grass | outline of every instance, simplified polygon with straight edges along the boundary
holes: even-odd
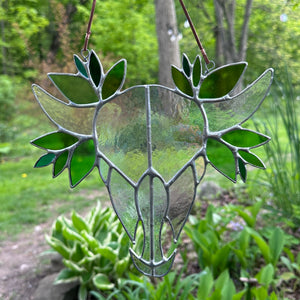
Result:
[[[96,169],[75,189],[71,190],[68,185],[68,175],[66,171],[58,178],[52,179],[50,167],[42,169],[32,169],[35,161],[34,157],[25,157],[23,158],[10,160],[0,163],[0,239],[19,233],[28,227],[44,222],[56,215],[71,210],[71,208],[78,210],[95,204],[95,200],[88,200],[82,191],[103,189],[104,188]]]

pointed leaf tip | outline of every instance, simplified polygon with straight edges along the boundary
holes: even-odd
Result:
[[[257,132],[245,129],[237,129],[230,131],[222,135],[222,139],[227,142],[233,145],[238,147],[245,148],[249,147],[252,148],[257,147],[269,141],[269,137],[266,136]]]
[[[76,66],[78,71],[85,77],[88,78],[88,75],[85,68],[84,64],[81,60],[77,55],[74,55],[74,59],[75,63]]]
[[[95,51],[92,51],[90,56],[89,63],[89,69],[91,77],[96,87],[98,87],[99,86],[102,75],[102,72],[100,63],[98,59],[98,58],[94,52]]]
[[[188,57],[184,54],[183,53],[182,62],[183,70],[187,77],[190,77],[191,73],[190,63]]]
[[[73,187],[80,183],[92,170],[94,167],[96,156],[94,145],[94,141],[91,139],[83,142],[79,145],[76,148],[73,153],[70,163],[70,170],[69,168],[70,180],[71,186]]]
[[[125,80],[126,66],[126,60],[123,59],[118,62],[110,69],[106,75],[102,88],[102,99],[104,100],[108,98],[114,94],[119,90],[121,89],[123,85]]]
[[[48,153],[40,157],[34,166],[34,168],[38,168],[43,167],[50,165],[53,161],[55,157],[55,154],[51,153]]]
[[[183,93],[187,95],[192,97],[193,95],[193,90],[189,81],[183,72],[182,72],[174,66],[172,66],[172,77],[175,84],[178,89]]]
[[[242,62],[223,66],[210,72],[204,80],[200,88],[199,94],[199,98],[219,98],[224,96],[230,93],[235,88],[239,81],[247,65],[247,62]]]
[[[230,179],[235,182],[236,180],[236,162],[233,154],[231,150],[225,145],[219,141],[215,139],[209,138],[207,141],[207,146],[206,153],[207,157],[214,168],[224,175]]]
[[[194,63],[193,68],[193,74],[192,76],[193,80],[193,84],[196,88],[199,85],[201,77],[201,63],[200,58],[201,57],[197,56]]]

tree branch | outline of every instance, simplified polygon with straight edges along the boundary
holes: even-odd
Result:
[[[240,42],[239,53],[239,57],[241,60],[245,60],[246,59],[247,45],[248,40],[249,24],[250,19],[251,11],[253,0],[247,0],[246,6],[245,7],[244,20],[241,33]]]

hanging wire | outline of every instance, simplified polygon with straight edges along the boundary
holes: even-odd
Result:
[[[87,50],[89,40],[91,33],[91,27],[94,14],[96,5],[96,0],[93,0],[93,2],[92,6],[89,20],[87,30],[85,37],[84,47],[83,47],[82,51],[87,51],[88,49]]]
[[[206,65],[210,64],[210,61],[200,40],[196,32],[194,25],[188,12],[182,0],[179,0],[180,3],[182,7],[186,17],[189,23],[191,29],[195,38],[202,55],[205,61]]]

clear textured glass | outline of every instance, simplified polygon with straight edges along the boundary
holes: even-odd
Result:
[[[56,124],[70,131],[75,132],[81,134],[92,134],[93,119],[95,112],[95,107],[78,107],[70,106],[52,96],[38,86],[34,85],[33,88],[34,93],[40,105],[49,118]]]
[[[203,119],[199,109],[196,104],[187,101],[182,97],[172,91],[160,86],[150,86],[151,109],[152,153],[152,165],[163,177],[165,181],[169,181],[176,173],[182,167],[201,149],[203,141]],[[181,113],[175,117],[169,114],[168,107],[162,107],[163,102],[167,102],[171,106],[176,107],[180,107]]]
[[[111,193],[111,197],[112,203],[118,215],[118,216],[126,230],[131,239],[134,240],[135,232],[138,220],[138,216],[136,207],[135,202],[135,190],[118,172],[113,169],[111,175],[109,186]]]
[[[230,99],[219,102],[208,102],[203,104],[206,112],[209,124],[209,129],[212,131],[217,131],[232,127],[233,126],[242,123],[252,116],[252,115],[258,108],[264,99],[269,88],[270,84],[273,74],[272,70],[268,70],[260,77],[249,86],[241,93],[235,96]]]
[[[191,167],[188,167],[175,181],[169,188],[170,205],[168,215],[171,221],[174,231],[174,239],[177,240],[179,236],[181,230],[189,214],[192,205],[194,200],[195,192],[195,184],[193,171]]]
[[[130,90],[105,104],[101,109],[97,117],[97,129],[99,149],[103,154],[136,183],[148,167],[147,140],[147,126],[145,100],[145,87],[139,87]]]

